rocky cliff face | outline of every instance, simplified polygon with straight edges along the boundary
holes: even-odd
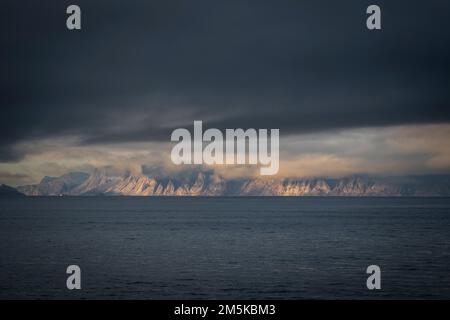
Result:
[[[297,179],[273,179],[259,178],[227,180],[213,172],[199,172],[194,175],[171,177],[151,177],[144,175],[110,175],[96,169],[92,174],[78,173],[70,173],[57,178],[49,177],[44,178],[39,184],[19,187],[19,191],[27,195],[47,195],[51,196],[62,195],[116,195],[139,196],[450,196],[450,176],[405,177],[386,178],[363,176],[354,176],[337,179],[319,178]]]
[[[86,180],[91,176],[87,173],[77,172],[73,172],[57,177],[44,177],[39,184],[22,186],[18,187],[17,190],[22,193],[27,195],[34,196],[45,196],[49,195],[51,196],[64,195],[77,193],[73,191]]]

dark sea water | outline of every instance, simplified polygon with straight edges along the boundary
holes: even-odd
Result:
[[[450,298],[450,199],[446,198],[147,198],[121,197],[46,198],[0,199],[0,298],[35,298],[46,299],[53,298],[217,299],[307,299],[416,298],[433,299]],[[66,267],[72,264],[81,266],[82,290],[66,290]],[[369,291],[366,287],[366,267],[373,264],[381,267],[381,290]]]

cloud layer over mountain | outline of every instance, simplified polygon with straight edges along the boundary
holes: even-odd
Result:
[[[224,128],[279,128],[283,139],[303,141],[312,135],[340,138],[339,133],[368,128],[409,127],[413,128],[436,124],[447,125],[450,121],[450,4],[445,1],[377,1],[382,10],[382,32],[370,32],[365,28],[366,8],[369,3],[358,1],[212,1],[110,1],[76,1],[82,10],[82,31],[70,33],[65,27],[65,10],[71,1],[25,2],[8,0],[3,2],[0,17],[2,24],[0,62],[0,179],[16,184],[50,173],[56,175],[71,169],[94,167],[107,156],[147,151],[145,165],[158,165],[160,154],[141,144],[166,150],[171,131],[175,128],[192,126],[193,120],[203,120],[208,127]],[[374,170],[374,164],[366,160],[374,154],[373,150],[346,157],[351,151],[345,143],[331,151],[320,140],[315,148],[322,149],[317,152],[292,147],[291,143],[282,144],[281,151],[289,167],[307,167],[324,160],[327,171],[337,174]],[[411,171],[448,170],[449,163],[444,145],[438,151],[413,153],[404,159]],[[393,154],[389,148],[377,149],[380,163],[386,166],[406,154]],[[84,162],[71,155],[70,149],[84,152]],[[64,159],[53,157],[62,150],[69,152]],[[428,167],[430,159],[441,165]],[[375,140],[367,135],[366,144]],[[435,132],[442,139],[442,129]]]

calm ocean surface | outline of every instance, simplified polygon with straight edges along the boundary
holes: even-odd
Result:
[[[450,199],[446,198],[152,198],[117,197],[0,199],[0,298],[57,298],[218,299],[296,299],[423,298],[427,299],[450,298]],[[366,288],[366,267],[372,264],[380,265],[382,272],[382,290],[370,291]],[[78,264],[82,271],[82,290],[66,290],[66,266]]]

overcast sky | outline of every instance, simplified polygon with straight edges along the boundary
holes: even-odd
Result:
[[[59,174],[64,171],[122,162],[149,165],[166,164],[171,130],[181,127],[192,127],[193,120],[203,120],[205,126],[220,128],[279,128],[282,140],[280,149],[286,174],[321,174],[346,174],[360,172],[391,173],[402,167],[409,173],[449,172],[450,166],[449,134],[450,108],[450,2],[441,0],[421,1],[311,1],[182,0],[146,1],[65,1],[57,0],[35,1],[8,0],[1,3],[0,98],[0,181],[15,185],[36,180],[44,174]],[[82,9],[82,31],[66,30],[66,6],[77,3]],[[366,30],[366,7],[376,3],[382,8],[382,31]],[[413,150],[402,150],[401,145],[411,145]],[[395,141],[407,140],[395,147]],[[421,145],[416,139],[426,139]]]

